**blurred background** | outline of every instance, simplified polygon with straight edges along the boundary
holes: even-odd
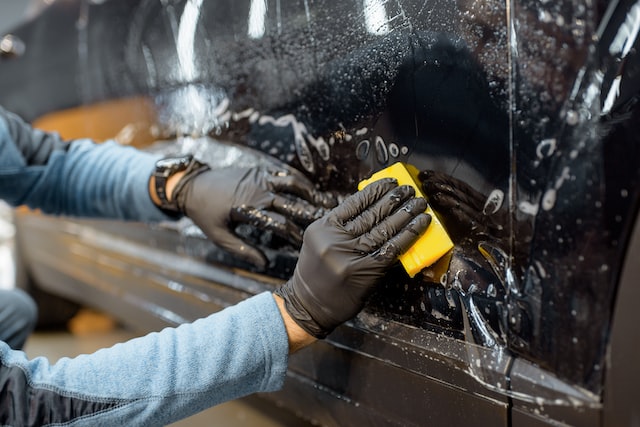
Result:
[[[29,8],[33,7],[33,3],[27,0],[2,0],[1,5],[2,8],[0,14],[0,32],[5,32],[11,28],[14,24],[25,16]]]
[[[6,289],[13,287],[13,281],[14,273],[12,253],[14,229],[11,219],[12,215],[12,209],[0,200],[0,288]],[[28,15],[28,9],[33,8],[33,3],[25,0],[2,0],[0,12],[0,35],[4,35],[13,26],[22,19]]]

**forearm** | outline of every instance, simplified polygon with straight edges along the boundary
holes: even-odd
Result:
[[[40,209],[45,213],[146,221],[157,221],[169,219],[151,200],[148,184],[158,156],[128,147],[121,146],[112,141],[102,144],[96,144],[89,140],[62,141],[57,134],[43,132],[32,128],[18,117],[0,108],[0,198],[14,205],[25,205]]]
[[[274,294],[273,296],[280,312],[287,334],[289,345],[289,353],[291,354],[311,344],[317,340],[316,338],[308,333],[297,324],[290,315],[285,308],[283,299],[279,296]]]
[[[166,182],[165,189],[166,194],[169,201],[173,201],[173,191],[176,187],[180,180],[185,174],[183,170],[182,172],[178,172],[169,177]],[[151,176],[149,183],[149,193],[153,202],[156,206],[160,206],[161,204],[160,200],[156,191],[155,177]]]
[[[4,156],[13,157],[19,162],[29,165],[36,166],[46,164],[53,151],[66,151],[68,144],[62,140],[58,134],[39,130],[33,128],[27,124],[18,116],[6,110],[0,106],[0,142],[0,151]]]
[[[47,213],[89,217],[97,217],[144,221],[161,221],[169,218],[158,209],[151,199],[148,189],[149,178],[154,168],[156,156],[110,142],[96,145],[87,140],[73,142],[67,154],[54,153],[42,174],[23,202],[32,207],[38,207]]]
[[[288,345],[286,332],[271,294],[264,293],[204,319],[175,328],[171,328],[106,349],[72,359],[63,359],[51,366],[42,358],[27,361],[21,352],[11,351],[5,344],[0,344],[2,387],[14,400],[11,411],[1,411],[0,425],[23,425],[28,418],[36,425],[44,419],[60,421],[82,417],[86,425],[125,425],[148,426],[165,425],[222,402],[257,392],[273,391],[281,387],[286,372]]]

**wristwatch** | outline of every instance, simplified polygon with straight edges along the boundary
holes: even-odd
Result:
[[[166,185],[169,178],[176,173],[184,171],[198,169],[205,165],[199,162],[191,154],[186,156],[173,158],[166,158],[158,160],[155,165],[155,169],[153,175],[155,183],[155,191],[157,196],[160,201],[160,207],[161,209],[174,214],[182,213],[178,205],[177,198],[174,194],[171,201],[168,200],[166,192]]]

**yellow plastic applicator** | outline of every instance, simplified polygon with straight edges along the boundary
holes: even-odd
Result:
[[[435,213],[430,206],[427,206],[426,213],[430,214],[432,218],[431,223],[426,231],[409,250],[400,256],[399,258],[409,276],[413,277],[424,268],[429,267],[451,250],[454,245],[444,227]],[[359,183],[358,188],[360,191],[369,184],[380,179],[390,177],[397,179],[399,185],[410,185],[415,189],[416,197],[424,197],[418,182],[418,169],[412,165],[398,162],[373,174],[370,178],[364,180]]]

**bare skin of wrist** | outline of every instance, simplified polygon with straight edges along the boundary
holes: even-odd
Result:
[[[178,172],[169,177],[166,184],[165,189],[167,197],[170,202],[172,200],[173,190],[185,173],[183,170],[182,172]],[[158,197],[155,190],[155,177],[151,176],[149,183],[149,193],[152,200],[157,206],[161,205],[160,199]]]
[[[285,308],[284,300],[280,297],[274,294],[273,296],[279,309],[284,322],[288,337],[289,345],[289,354],[292,354],[304,347],[311,344],[317,340],[316,338],[308,333],[297,324],[291,317]]]

